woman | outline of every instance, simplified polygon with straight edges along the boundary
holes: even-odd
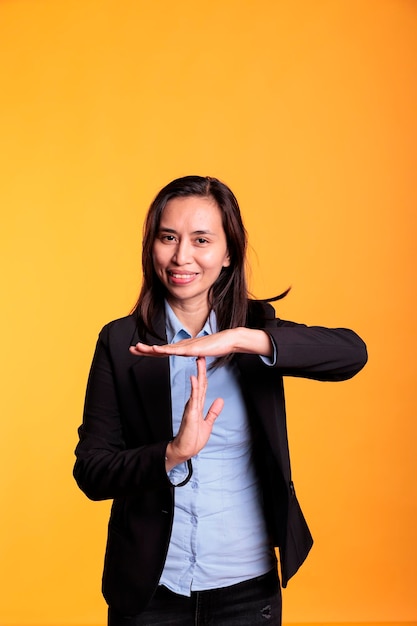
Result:
[[[274,547],[279,547],[282,587],[297,570],[311,549],[312,539],[297,500],[291,477],[287,437],[282,376],[289,375],[336,382],[354,376],[365,364],[367,357],[364,342],[351,330],[307,326],[277,319],[270,303],[248,299],[245,275],[246,235],[236,198],[228,187],[215,178],[190,176],[174,180],[161,190],[152,203],[145,222],[143,245],[143,286],[133,314],[106,325],[100,334],[90,373],[74,473],[79,486],[92,500],[113,499],[103,577],[103,593],[109,605],[109,626],[212,624],[234,626],[281,623],[281,597]]]

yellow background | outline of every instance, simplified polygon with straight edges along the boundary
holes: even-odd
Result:
[[[104,624],[106,609],[99,590],[109,503],[89,503],[72,480],[73,449],[81,416],[85,383],[97,334],[103,324],[130,311],[139,290],[141,227],[144,213],[157,190],[174,177],[191,173],[216,175],[232,187],[239,199],[251,240],[252,290],[258,297],[270,296],[292,285],[292,293],[277,307],[281,317],[313,324],[352,326],[368,341],[370,364],[357,378],[337,386],[298,380],[287,382],[289,426],[295,485],[316,542],[309,559],[284,593],[285,622],[417,621],[416,377],[416,288],[417,2],[413,0],[113,0],[3,0],[0,4],[0,133],[1,277],[0,599],[0,626]]]

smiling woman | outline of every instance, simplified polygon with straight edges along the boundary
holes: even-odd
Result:
[[[195,335],[200,331],[209,313],[209,292],[223,270],[230,266],[226,237],[223,227],[221,213],[215,201],[209,197],[190,196],[174,198],[168,202],[163,212],[159,230],[153,246],[153,261],[155,272],[166,290],[166,298],[180,321]]]
[[[279,547],[282,586],[297,572],[311,548],[312,538],[296,498],[290,468],[282,377],[288,375],[335,382],[353,377],[365,364],[367,355],[364,343],[354,332],[343,328],[310,327],[277,319],[270,303],[248,299],[245,274],[246,235],[236,198],[224,183],[211,177],[189,176],[172,181],[158,193],[147,214],[143,243],[143,284],[136,307],[130,316],[110,323],[101,331],[90,373],[74,473],[79,486],[93,500],[113,498],[102,590],[109,605],[109,626],[188,625],[211,623],[221,626],[254,626],[268,623],[275,626],[281,625],[281,593],[274,547]]]
[[[172,230],[165,233],[168,239],[175,242],[175,236],[171,239],[175,225],[168,222],[171,218],[179,221],[177,227],[192,229],[186,233],[189,238],[194,230],[199,235],[201,230],[212,230],[212,235],[197,236],[193,240],[195,245],[209,248],[225,246],[221,253],[223,259],[217,275],[208,287],[207,295],[209,308],[216,302],[217,323],[219,330],[245,325],[247,314],[247,287],[245,269],[247,242],[247,237],[237,200],[230,188],[215,178],[196,176],[187,176],[172,181],[159,192],[152,203],[145,220],[142,255],[143,281],[140,295],[134,311],[140,311],[138,324],[144,332],[154,332],[153,323],[157,312],[167,296],[164,283],[157,274],[154,262],[155,249],[162,233],[161,228],[167,228]],[[176,259],[171,269],[179,269],[178,259],[182,263],[181,257]],[[207,244],[196,242],[206,240]],[[179,251],[183,253],[181,243]]]

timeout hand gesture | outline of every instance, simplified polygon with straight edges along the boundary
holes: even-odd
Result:
[[[197,361],[197,376],[191,376],[191,392],[190,397],[186,404],[178,433],[174,439],[168,445],[166,451],[166,467],[167,471],[197,454],[206,444],[211,434],[214,423],[224,406],[224,401],[220,398],[215,399],[208,411],[206,416],[203,414],[207,388],[206,361],[204,357],[199,357]]]

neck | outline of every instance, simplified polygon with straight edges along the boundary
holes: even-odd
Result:
[[[168,301],[171,307],[178,319],[192,335],[194,337],[200,332],[204,325],[209,314],[209,308],[207,302],[203,305],[200,303],[196,303],[176,302]]]

